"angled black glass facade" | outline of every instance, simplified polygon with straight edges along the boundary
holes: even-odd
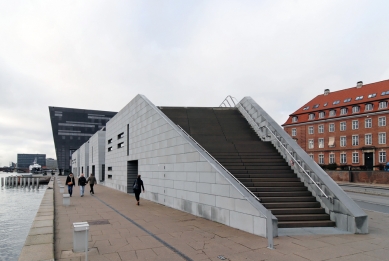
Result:
[[[28,169],[30,165],[32,165],[35,159],[37,160],[37,163],[43,167],[47,166],[46,165],[46,154],[17,154],[17,167],[23,169]]]
[[[50,105],[49,110],[56,153],[59,172],[67,175],[71,169],[71,154],[75,151],[99,130],[103,128],[106,124],[117,112],[102,111],[79,109],[72,108],[52,107]]]

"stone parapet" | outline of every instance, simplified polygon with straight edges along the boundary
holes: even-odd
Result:
[[[347,182],[359,183],[376,184],[389,184],[389,172],[381,171],[326,171],[326,172],[334,181]]]

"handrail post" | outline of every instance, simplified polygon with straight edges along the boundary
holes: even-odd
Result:
[[[266,248],[273,249],[274,249],[273,234],[273,227],[272,218],[272,214],[271,210],[268,209],[266,215],[266,223],[267,231],[268,247]]]

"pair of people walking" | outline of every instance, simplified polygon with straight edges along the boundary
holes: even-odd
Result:
[[[94,194],[94,190],[93,188],[96,183],[97,185],[96,177],[95,179],[94,174],[91,174],[91,175],[87,180],[82,172],[78,180],[78,185],[80,188],[80,194],[82,198],[84,196],[85,186],[89,181],[90,187],[90,194]],[[75,181],[74,177],[72,173],[70,173],[66,180],[66,184],[68,185],[68,191],[70,195],[70,197],[72,196],[73,188],[74,185],[75,187]]]

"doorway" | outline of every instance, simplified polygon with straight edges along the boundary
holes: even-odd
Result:
[[[102,164],[102,173],[101,180],[99,181],[104,181],[105,179],[105,164]]]
[[[364,153],[364,158],[366,170],[373,170],[373,153],[371,152],[367,153]]]
[[[92,165],[92,173],[95,177],[95,165]]]
[[[133,193],[133,184],[136,179],[137,179],[138,171],[138,160],[134,160],[132,161],[128,161],[127,164],[127,193]]]

